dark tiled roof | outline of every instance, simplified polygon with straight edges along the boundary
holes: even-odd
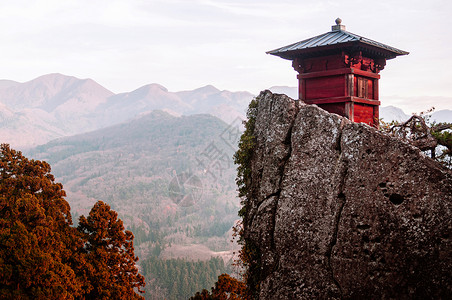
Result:
[[[338,45],[348,43],[354,43],[366,44],[380,49],[389,54],[393,57],[410,53],[384,44],[349,32],[344,30],[334,30],[321,35],[320,35],[286,46],[267,52],[267,54],[270,54],[282,57],[282,58],[291,59],[293,53],[301,53],[310,49]]]

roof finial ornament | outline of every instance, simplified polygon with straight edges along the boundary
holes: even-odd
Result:
[[[345,25],[341,25],[342,21],[342,19],[341,18],[337,18],[335,21],[336,25],[333,25],[332,27],[332,31],[345,31],[346,29]]]

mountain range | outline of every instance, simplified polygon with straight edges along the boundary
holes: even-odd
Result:
[[[218,117],[228,123],[239,117],[244,118],[244,110],[248,103],[254,96],[248,92],[237,92],[221,91],[210,85],[190,91],[170,92],[163,86],[156,84],[149,84],[127,93],[114,94],[91,79],[81,79],[60,74],[48,74],[24,83],[7,80],[0,80],[0,134],[2,141],[10,144],[16,148],[23,149],[42,144],[59,137],[69,136],[102,128],[130,120],[141,114],[157,109],[165,111],[173,115],[185,115],[207,113]]]
[[[411,117],[400,109],[394,106],[380,107],[380,117],[384,122],[397,121],[402,122],[407,120]],[[445,122],[449,123],[452,122],[452,110],[441,110],[437,111],[433,111],[430,116],[430,121],[434,121],[437,123]]]

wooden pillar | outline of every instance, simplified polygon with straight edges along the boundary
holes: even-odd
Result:
[[[379,81],[376,77],[376,79],[373,79],[373,99],[375,100],[379,100]]]
[[[346,78],[345,83],[346,81],[346,95],[349,96],[354,96],[354,74],[345,74]]]
[[[377,78],[373,80],[373,99],[375,100],[379,100],[379,79]],[[374,106],[373,114],[374,120],[374,127],[379,128],[379,106]]]
[[[350,121],[354,121],[354,103],[352,102],[347,102],[343,105],[345,105],[345,117],[349,119]]]
[[[373,121],[374,119],[373,123],[374,127],[378,129],[379,127],[379,106],[375,105],[377,106],[373,106]]]
[[[299,74],[297,75],[298,83],[298,99],[304,101],[305,99],[306,92],[305,87],[305,79],[302,78],[301,74]]]

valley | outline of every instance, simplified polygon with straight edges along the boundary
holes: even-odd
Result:
[[[238,218],[239,200],[236,195],[235,179],[235,169],[232,159],[233,149],[222,138],[229,125],[210,115],[197,115],[176,117],[162,111],[153,111],[131,121],[84,134],[57,139],[26,152],[27,156],[49,162],[58,181],[63,183],[75,222],[82,215],[86,215],[97,200],[102,200],[110,205],[135,235],[135,247],[140,266],[149,265],[150,261],[157,265],[159,260],[187,259],[193,261],[207,261],[219,256],[225,267],[232,265],[233,252],[238,246],[231,243],[232,236],[231,227]],[[152,271],[143,274],[149,282],[157,280],[154,284],[148,284],[149,294],[154,294],[163,285]],[[191,181],[184,174],[196,179]],[[179,181],[179,185],[174,185],[175,180]],[[214,279],[221,274],[213,274]]]

